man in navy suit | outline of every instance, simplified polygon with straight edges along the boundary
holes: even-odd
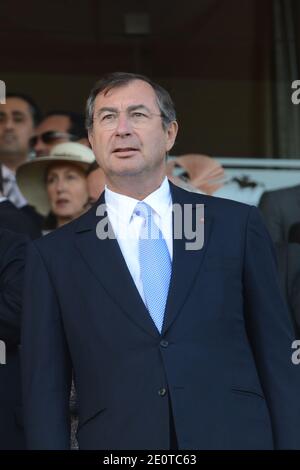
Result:
[[[69,445],[69,393],[73,369],[78,397],[79,420],[78,441],[81,449],[299,449],[300,404],[299,400],[300,378],[299,367],[292,362],[293,334],[288,312],[280,293],[272,244],[256,208],[235,202],[188,192],[169,183],[165,176],[165,156],[174,144],[177,132],[176,116],[172,100],[166,91],[145,77],[126,73],[115,73],[100,80],[91,92],[87,105],[87,124],[90,142],[99,164],[105,173],[107,185],[98,202],[83,216],[40,240],[33,242],[29,250],[25,287],[22,345],[23,351],[23,381],[26,437],[29,449],[67,449]],[[197,228],[204,226],[204,244],[197,242]],[[192,226],[195,240],[191,238],[186,223]],[[180,210],[184,222],[180,236]]]
[[[21,388],[19,354],[20,328],[21,302],[25,261],[25,248],[27,240],[24,235],[14,233],[0,228],[0,331],[1,351],[5,356],[0,358],[0,450],[13,450],[25,448],[24,432],[22,424],[21,401]]]
[[[3,196],[1,182],[1,165],[0,167],[0,340],[5,344],[6,359],[5,364],[0,364],[0,450],[13,450],[25,448],[24,430],[22,422],[21,399],[20,359],[19,354],[22,286],[25,262],[25,247],[28,237],[36,238],[40,235],[34,223],[22,210],[17,208]]]

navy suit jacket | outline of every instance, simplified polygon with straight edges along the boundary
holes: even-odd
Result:
[[[22,345],[25,424],[28,447],[32,449],[65,449],[69,447],[69,423],[68,400],[73,366],[78,397],[79,419],[78,441],[81,449],[169,449],[169,402],[172,406],[179,449],[251,449],[300,448],[300,368],[291,362],[293,334],[288,312],[280,293],[272,244],[256,208],[231,201],[187,192],[170,184],[173,204],[205,204],[205,238],[203,250],[185,250],[186,239],[174,239],[172,274],[162,333],[158,332],[139,295],[116,240],[99,240],[96,235],[96,224],[102,219],[96,215],[97,205],[84,215],[53,233],[32,243],[29,250],[25,289]],[[103,194],[97,203],[105,203]]]
[[[12,204],[8,199],[0,203],[0,229],[7,229],[17,233],[27,234],[30,238],[35,239],[40,237],[41,233],[42,217],[37,214],[31,206],[25,206],[21,209],[19,209]],[[40,217],[40,223],[37,222]]]
[[[24,449],[25,443],[22,423],[21,400],[21,383],[19,358],[20,324],[23,278],[25,262],[25,246],[27,241],[26,237],[9,231],[0,229],[0,340],[4,342],[6,351],[6,364],[0,364],[0,450]]]

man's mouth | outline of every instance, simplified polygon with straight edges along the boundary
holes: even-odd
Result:
[[[57,205],[61,205],[69,203],[69,200],[67,199],[61,198],[63,199],[58,199],[56,202]]]
[[[3,135],[3,140],[6,142],[12,142],[16,140],[16,138],[15,134],[10,134],[8,133]]]
[[[121,147],[119,148],[115,148],[113,151],[113,153],[122,153],[131,152],[129,153],[137,151],[139,149],[132,147],[127,147],[121,148]]]

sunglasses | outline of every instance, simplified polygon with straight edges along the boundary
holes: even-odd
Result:
[[[47,144],[51,144],[60,139],[77,140],[77,137],[69,133],[64,132],[52,131],[47,131],[43,133],[42,134],[31,137],[29,141],[30,147],[35,147],[37,143],[41,140],[43,143]]]

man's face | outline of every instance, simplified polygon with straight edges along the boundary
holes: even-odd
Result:
[[[70,141],[71,137],[69,131],[71,124],[69,117],[57,115],[53,115],[46,118],[42,121],[36,129],[34,136],[36,141],[33,146],[37,157],[49,155],[50,151],[52,147],[58,144]]]
[[[115,88],[106,93],[100,93],[96,98],[95,102],[93,127],[89,135],[91,145],[98,162],[107,177],[107,181],[122,176],[137,176],[161,179],[165,172],[165,156],[167,151],[171,149],[174,143],[177,131],[177,122],[171,123],[167,130],[163,130],[162,121],[154,90],[148,83],[141,80],[134,80],[127,85]],[[142,123],[139,122],[140,115],[145,113],[148,117],[146,119],[142,118]]]
[[[9,158],[21,156],[22,157],[27,156],[29,149],[29,140],[33,133],[34,129],[34,125],[29,105],[27,102],[20,98],[11,97],[6,99],[6,104],[0,104],[0,159],[3,155],[3,163],[9,163]]]
[[[89,197],[90,202],[93,203],[97,201],[100,195],[103,191],[105,186],[105,175],[102,169],[98,168],[93,171],[87,176],[87,182]]]

